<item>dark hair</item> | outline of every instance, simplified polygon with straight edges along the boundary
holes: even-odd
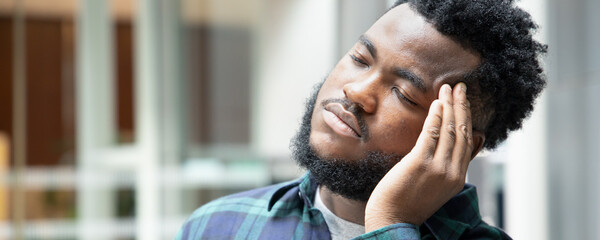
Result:
[[[486,139],[483,148],[492,149],[507,138],[508,132],[521,128],[523,120],[531,113],[535,100],[545,86],[546,82],[537,56],[547,51],[547,46],[533,39],[533,34],[537,27],[528,13],[514,6],[512,0],[398,0],[391,8],[408,2],[410,7],[425,18],[429,22],[441,33],[462,44],[465,48],[477,51],[481,57],[481,63],[476,70],[466,76],[464,80],[468,86],[469,96],[472,108],[473,128],[485,132]]]

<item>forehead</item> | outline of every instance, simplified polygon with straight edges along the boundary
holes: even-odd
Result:
[[[370,39],[381,54],[377,57],[389,64],[393,64],[397,67],[407,68],[423,78],[428,87],[440,86],[444,83],[456,83],[463,75],[476,68],[480,62],[480,57],[476,52],[465,48],[457,42],[437,31],[434,26],[410,8],[408,4],[402,4],[383,15],[364,35]]]

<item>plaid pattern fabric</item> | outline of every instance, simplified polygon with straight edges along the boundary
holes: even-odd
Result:
[[[227,196],[211,202],[197,209],[185,223],[179,231],[176,239],[330,239],[330,233],[321,212],[313,206],[314,195],[317,188],[316,182],[308,174],[297,180]],[[481,220],[478,207],[478,200],[475,187],[467,184],[463,190],[449,201],[420,227],[411,224],[401,223],[391,225],[362,235],[354,239],[370,239],[374,240],[401,239],[510,239],[505,233],[498,229],[490,226]]]

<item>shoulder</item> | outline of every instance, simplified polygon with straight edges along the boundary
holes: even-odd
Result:
[[[287,182],[246,191],[223,197],[212,201],[196,209],[183,225],[180,230],[176,239],[196,239],[200,237],[212,236],[218,238],[228,236],[236,236],[237,233],[258,219],[267,219],[271,217],[272,213],[268,209],[270,201],[277,191],[288,186],[292,182]]]
[[[228,215],[233,216],[237,214],[243,215],[248,213],[250,211],[256,212],[255,208],[266,210],[270,199],[277,190],[286,185],[286,183],[277,184],[269,186],[250,190],[230,195],[216,199],[200,207],[194,211],[187,222],[196,220],[208,215],[212,215],[219,212],[228,212]]]

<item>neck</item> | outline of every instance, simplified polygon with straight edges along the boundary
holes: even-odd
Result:
[[[348,199],[340,195],[333,192],[326,187],[321,184],[320,191],[320,195],[323,202],[327,208],[337,216],[347,221],[362,225],[364,226],[364,222],[366,203],[361,201]]]

